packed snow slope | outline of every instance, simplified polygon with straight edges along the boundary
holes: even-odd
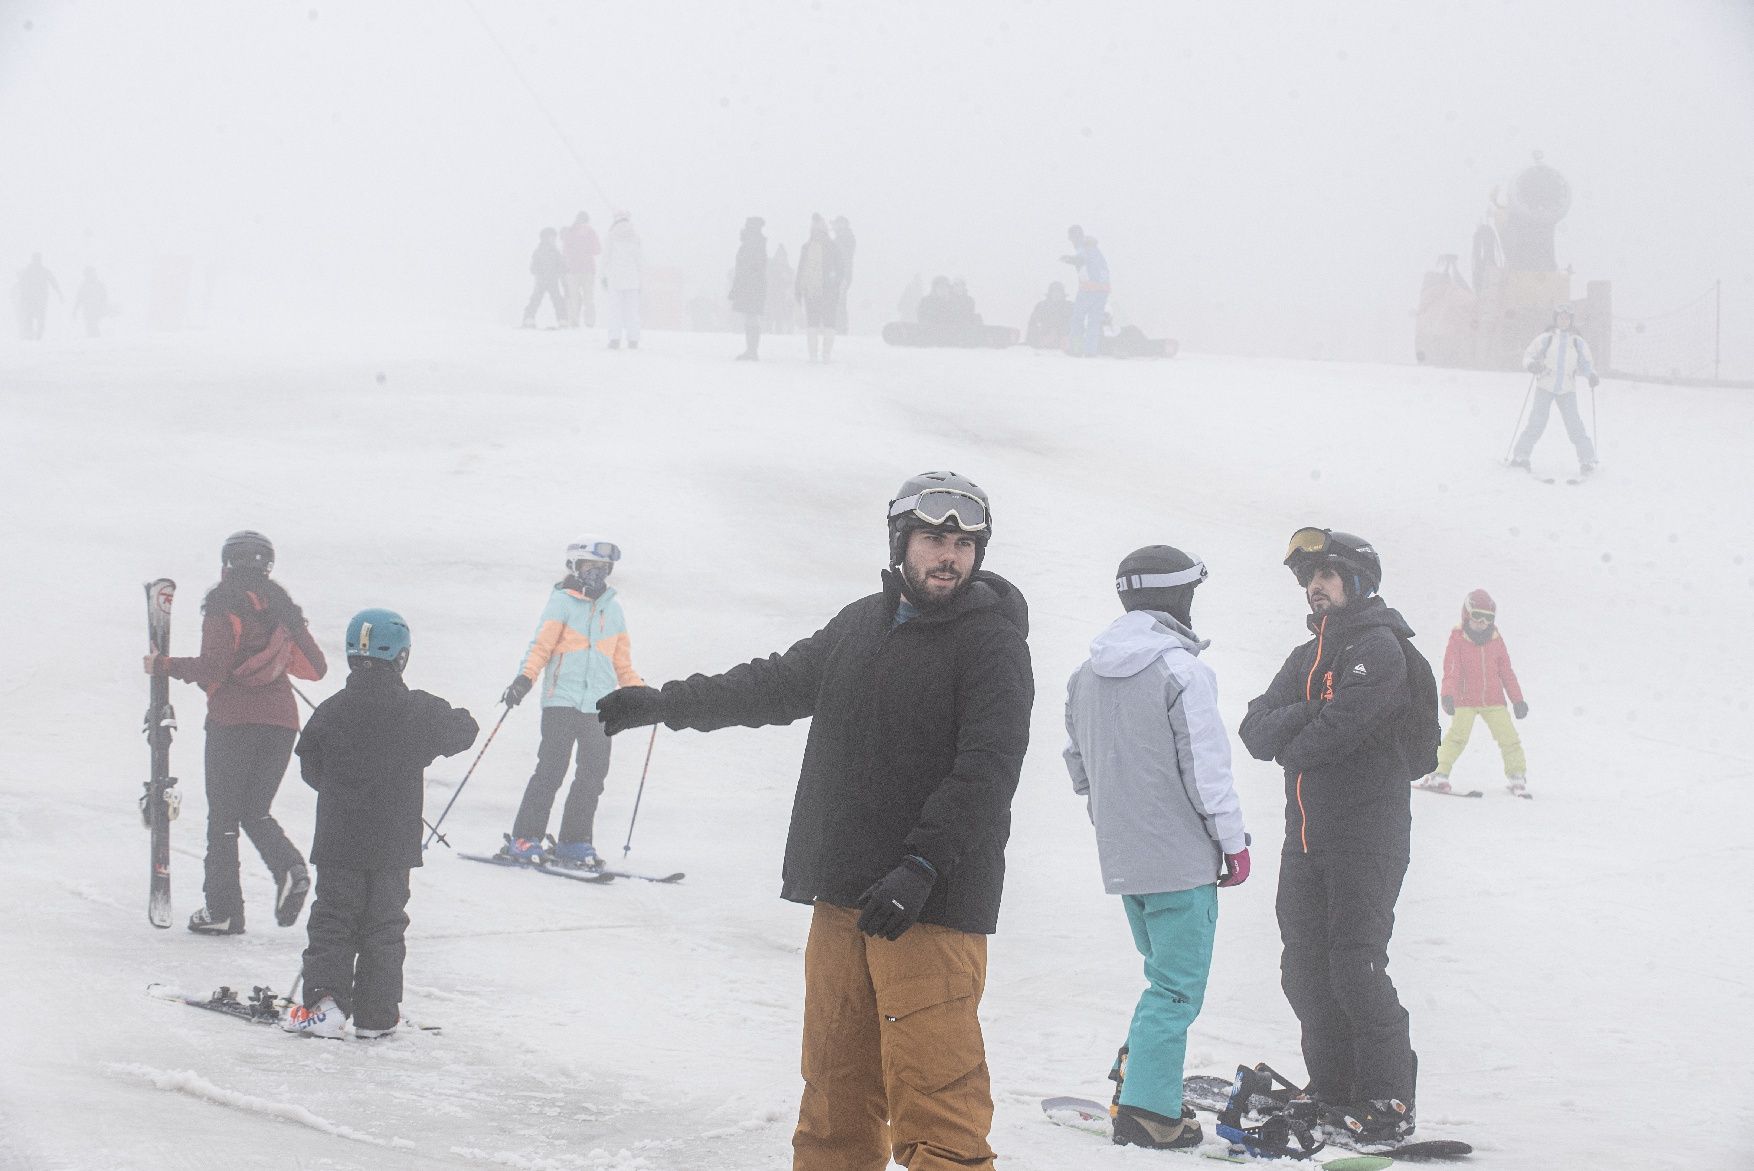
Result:
[[[807,910],[778,900],[780,852],[806,727],[657,735],[628,863],[687,881],[597,888],[467,863],[436,847],[414,879],[405,1014],[443,1029],[375,1044],[305,1041],[147,997],[150,981],[192,992],[293,980],[304,931],[273,926],[267,873],[245,847],[248,935],[201,939],[181,927],[200,900],[203,700],[175,683],[183,817],[174,827],[175,929],[147,925],[147,842],[134,805],[146,772],[143,580],[177,579],[174,652],[192,655],[222,536],[252,526],[277,541],[277,570],[337,663],[313,697],[340,686],[340,633],[358,608],[395,607],[415,632],[409,682],[471,707],[489,728],[572,536],[601,531],[627,550],[617,572],[639,670],[654,683],[782,649],[878,583],[885,501],[908,473],[948,466],[989,488],[997,524],[988,563],[1029,597],[1038,698],[983,1012],[997,1106],[993,1143],[1013,1171],[1155,1166],[1178,1157],[1114,1148],[1043,1121],[1040,1097],[1098,1095],[1143,979],[1119,905],[1101,890],[1090,826],[1060,761],[1063,683],[1116,608],[1112,570],[1131,547],[1163,541],[1199,552],[1212,570],[1195,608],[1231,728],[1304,632],[1302,596],[1280,562],[1286,535],[1311,522],[1366,534],[1383,553],[1386,593],[1436,662],[1467,590],[1489,588],[1528,698],[1532,802],[1506,796],[1489,736],[1479,730],[1454,779],[1487,795],[1474,802],[1416,794],[1413,852],[1391,956],[1421,1059],[1420,1134],[1474,1141],[1481,1168],[1745,1167],[1754,1142],[1750,974],[1754,754],[1745,671],[1754,525],[1746,461],[1754,404],[1746,395],[1607,382],[1599,393],[1603,472],[1587,485],[1548,484],[1498,468],[1525,385],[1516,375],[1195,357],[1128,363],[1029,353],[900,351],[853,338],[825,369],[804,363],[801,338],[768,338],[762,363],[733,363],[734,337],[649,334],[639,352],[606,352],[599,335],[476,329],[390,336],[172,337],[0,345],[6,577],[13,616],[0,721],[0,863],[6,1029],[0,1048],[0,1165],[36,1168],[775,1169],[789,1167]],[[1256,1059],[1301,1073],[1295,1023],[1278,989],[1274,889],[1283,822],[1280,775],[1237,749],[1236,776],[1255,842],[1253,878],[1225,893],[1209,996],[1191,1042],[1191,1068],[1222,1073]],[[454,846],[490,851],[507,828],[534,760],[538,711],[512,711],[444,827]],[[618,739],[597,841],[620,856],[648,740]],[[291,769],[276,809],[294,839],[308,845],[315,800]],[[450,798],[474,751],[430,770],[429,812]],[[1550,473],[1572,466],[1557,418],[1536,459]]]

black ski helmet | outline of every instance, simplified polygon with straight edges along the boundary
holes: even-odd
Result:
[[[1292,535],[1284,562],[1291,570],[1301,586],[1306,586],[1316,569],[1325,564],[1334,565],[1346,581],[1350,601],[1374,595],[1379,589],[1382,579],[1382,562],[1370,542],[1360,536],[1342,531],[1305,526]]]
[[[265,573],[272,569],[275,559],[275,550],[269,538],[255,530],[240,530],[227,537],[222,546],[222,570],[230,568],[250,569]]]
[[[1201,560],[1169,545],[1153,545],[1140,548],[1127,555],[1117,568],[1115,587],[1126,611],[1149,610],[1168,613],[1184,625],[1191,626],[1191,604],[1194,591],[1208,576],[1207,568]]]
[[[888,506],[889,562],[892,567],[900,565],[906,554],[908,534],[919,529],[937,529],[970,533],[976,540],[975,570],[980,569],[992,531],[992,521],[987,493],[971,480],[950,471],[933,471],[911,477],[903,483]]]

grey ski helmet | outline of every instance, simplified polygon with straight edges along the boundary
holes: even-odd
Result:
[[[1122,560],[1116,572],[1116,589],[1124,608],[1129,611],[1150,610],[1168,613],[1186,625],[1191,625],[1191,604],[1194,591],[1208,576],[1207,568],[1199,558],[1167,545],[1151,545],[1135,550]]]
[[[269,538],[255,530],[240,530],[227,537],[222,546],[222,569],[233,568],[251,569],[266,573],[272,569],[275,558],[275,550]]]
[[[1306,586],[1316,570],[1327,563],[1335,566],[1346,581],[1349,598],[1355,600],[1373,595],[1381,588],[1382,566],[1378,554],[1366,539],[1351,533],[1313,527],[1300,528],[1291,537],[1284,563],[1292,571],[1300,586]]]
[[[971,480],[948,470],[920,473],[906,480],[889,503],[887,517],[891,567],[899,565],[905,557],[908,534],[919,529],[955,530],[971,534],[976,540],[976,570],[981,566],[992,531],[992,520],[987,493]]]

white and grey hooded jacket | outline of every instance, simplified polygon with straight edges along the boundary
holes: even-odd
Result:
[[[1087,796],[1089,816],[1095,826],[1104,884],[1109,893],[1138,895],[1181,891],[1215,882],[1225,853],[1241,852],[1246,842],[1244,820],[1232,780],[1230,743],[1217,709],[1215,673],[1196,656],[1209,644],[1166,613],[1140,610],[1122,615],[1091,642],[1090,657],[1069,680],[1066,710],[1068,742],[1063,754],[1076,792]]]

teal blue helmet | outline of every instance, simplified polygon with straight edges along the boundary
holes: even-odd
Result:
[[[371,608],[359,612],[349,622],[346,633],[346,655],[348,659],[363,658],[381,660],[393,664],[399,672],[405,667],[411,648],[411,633],[404,619],[394,611],[380,608]]]

